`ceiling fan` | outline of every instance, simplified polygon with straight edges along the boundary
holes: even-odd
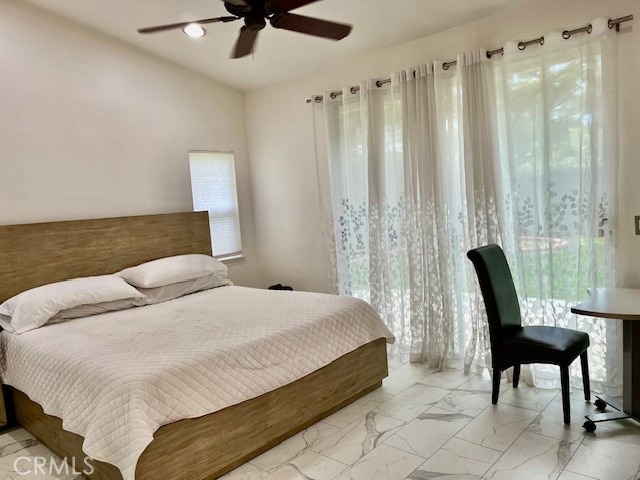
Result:
[[[350,32],[353,26],[290,13],[290,11],[319,0],[223,0],[226,9],[233,16],[225,16],[138,29],[139,33],[144,34],[155,33],[175,29],[184,29],[193,25],[200,25],[221,22],[232,22],[243,18],[244,24],[241,29],[230,58],[240,58],[252,53],[259,31],[265,29],[267,19],[274,28],[278,28],[335,40],[344,39]]]

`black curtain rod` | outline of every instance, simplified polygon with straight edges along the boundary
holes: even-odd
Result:
[[[592,25],[590,25],[570,30],[564,30],[562,33],[562,39],[568,39],[572,36],[579,33],[583,33],[592,34]],[[609,30],[614,28],[619,32],[621,23],[633,20],[633,15],[629,15],[608,20]],[[542,36],[528,41],[520,41],[517,48],[521,51],[532,45],[544,45],[545,37]],[[486,55],[489,59],[494,55],[504,53],[504,49],[500,48],[493,50],[487,51]],[[320,104],[323,100],[322,96],[316,95],[306,100],[306,104],[314,101]],[[392,83],[390,78],[389,79],[377,80],[374,84],[379,88],[386,84]],[[454,61],[446,62],[442,64],[442,69],[447,70],[458,62]],[[332,91],[329,96],[333,99],[342,94],[342,91]],[[357,86],[352,86],[349,91],[353,94],[357,93],[361,88]]]

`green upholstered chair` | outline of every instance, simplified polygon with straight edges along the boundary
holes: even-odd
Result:
[[[500,384],[501,372],[513,366],[513,388],[518,386],[521,365],[535,363],[555,364],[560,367],[564,424],[570,424],[569,371],[570,364],[580,355],[581,361],[585,401],[590,401],[590,391],[587,352],[590,343],[588,334],[566,328],[543,326],[522,326],[520,308],[510,269],[502,249],[497,245],[488,245],[468,251],[467,255],[475,267],[485,305],[489,324],[493,374],[492,403],[497,404]]]

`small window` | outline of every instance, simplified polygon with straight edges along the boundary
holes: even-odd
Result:
[[[242,254],[242,249],[235,175],[234,154],[227,152],[211,152],[191,151],[189,155],[193,202],[194,211],[208,211],[209,215],[213,254],[217,257],[230,257]]]

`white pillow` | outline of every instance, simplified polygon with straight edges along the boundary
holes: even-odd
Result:
[[[158,259],[125,269],[116,273],[133,286],[141,288],[155,288],[187,281],[217,273],[226,275],[227,267],[222,263],[208,255],[198,254],[188,254]]]
[[[7,330],[17,334],[23,333],[43,326],[59,312],[83,305],[89,305],[135,298],[144,300],[139,292],[116,275],[102,275],[104,276],[84,277],[46,285],[25,291],[11,298],[0,305],[0,325]]]
[[[135,307],[142,306],[147,304],[146,300],[142,297],[92,304],[82,305],[61,311],[54,316],[47,324],[58,323],[65,320],[72,319],[81,318],[104,313],[121,310],[129,309]]]
[[[154,288],[139,288],[140,292],[145,295],[147,304],[155,304],[172,300],[190,294],[223,286],[234,285],[230,280],[226,278],[226,273],[218,273],[187,281]]]

